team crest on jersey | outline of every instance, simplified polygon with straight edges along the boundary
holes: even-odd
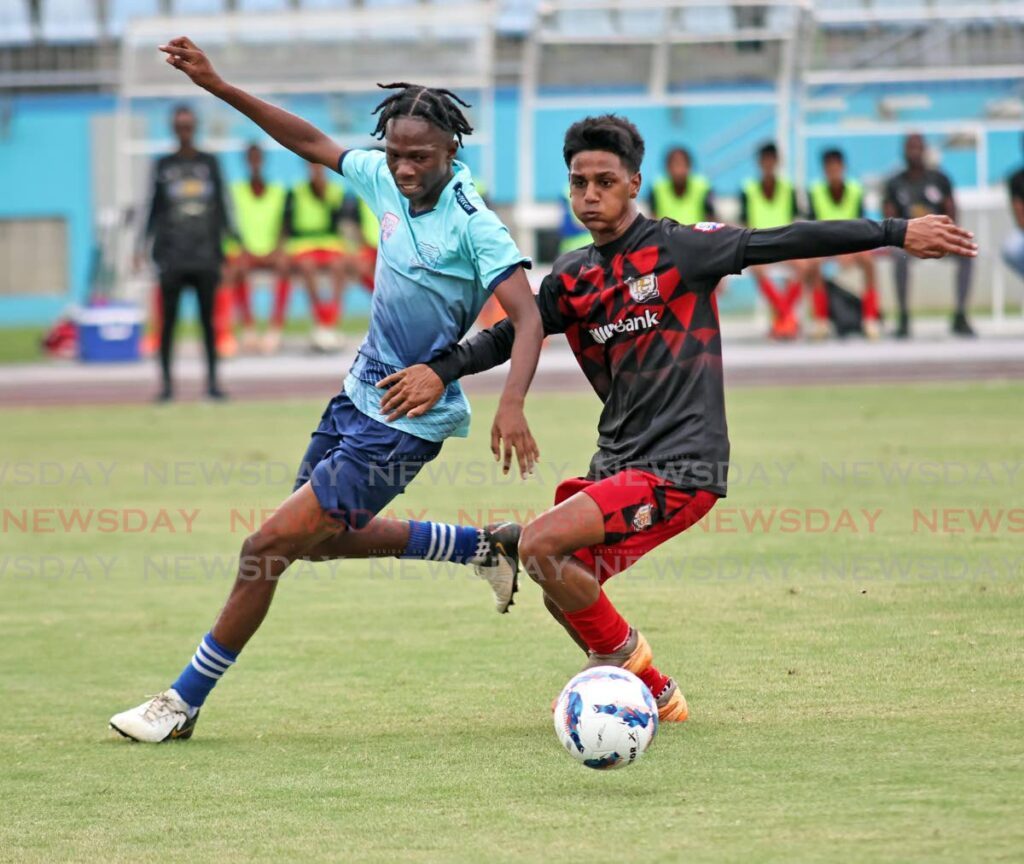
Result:
[[[417,244],[417,252],[422,262],[429,267],[435,268],[440,258],[440,250],[435,245],[423,242]]]
[[[706,233],[711,233],[719,230],[724,227],[724,223],[712,222],[700,222],[693,225],[694,230]]]
[[[642,531],[650,528],[653,523],[653,505],[649,504],[645,504],[636,511],[632,520],[632,525],[635,531]]]
[[[626,282],[632,299],[637,303],[644,303],[659,296],[657,276],[654,274],[650,274],[634,279],[630,279]]]
[[[380,223],[380,229],[381,239],[385,241],[391,237],[399,224],[399,219],[394,213],[386,212],[383,216]]]

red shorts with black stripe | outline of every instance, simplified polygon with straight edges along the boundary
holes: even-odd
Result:
[[[554,493],[556,506],[580,491],[593,499],[604,515],[605,537],[603,543],[577,550],[573,555],[597,576],[601,583],[631,566],[650,551],[698,522],[716,503],[718,496],[706,490],[689,491],[680,489],[657,475],[642,470],[629,469],[595,482],[584,478],[574,478],[561,482]]]

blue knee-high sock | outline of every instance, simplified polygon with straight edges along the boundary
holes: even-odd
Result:
[[[199,708],[222,676],[236,662],[238,654],[229,650],[216,641],[208,632],[199,644],[194,655],[172,686],[186,703],[195,708]]]
[[[483,530],[474,527],[431,522],[421,522],[410,520],[410,535],[406,548],[400,557],[438,561],[450,561],[463,564],[482,562],[486,556],[487,548]]]

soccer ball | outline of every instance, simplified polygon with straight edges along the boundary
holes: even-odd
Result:
[[[554,726],[559,739],[568,752],[589,768],[600,769],[622,768],[632,764],[649,746],[658,728],[658,709],[652,693],[638,677],[629,671],[614,666],[602,666],[584,670],[568,682],[557,700],[554,712]]]

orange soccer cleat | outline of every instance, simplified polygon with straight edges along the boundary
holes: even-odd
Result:
[[[599,654],[591,652],[584,669],[602,666],[614,666],[625,669],[637,675],[641,673],[651,665],[653,658],[651,647],[645,637],[636,628],[631,628],[627,640],[619,650],[609,654]]]
[[[683,722],[687,720],[689,715],[687,701],[673,679],[669,679],[669,683],[657,699],[659,718],[660,722]]]

